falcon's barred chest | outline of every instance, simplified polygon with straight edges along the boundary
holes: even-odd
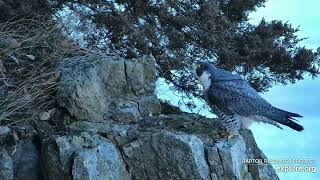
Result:
[[[210,103],[209,98],[208,100],[207,92],[209,88],[206,89],[204,86],[204,97],[205,101],[209,104],[211,108],[215,113],[218,117],[222,124],[229,133],[233,135],[237,135],[239,130],[241,129],[242,123],[240,119],[235,118],[235,116],[234,115],[230,115],[226,114],[222,111],[215,105]]]

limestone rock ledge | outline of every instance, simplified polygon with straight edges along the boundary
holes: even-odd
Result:
[[[256,144],[251,131],[247,130],[242,131],[240,135],[229,140],[222,139],[218,133],[223,129],[217,119],[209,119],[193,114],[184,113],[174,114],[162,114],[161,106],[154,93],[156,74],[155,60],[150,55],[140,59],[125,60],[121,58],[97,54],[84,56],[68,59],[60,67],[60,81],[57,96],[58,107],[50,113],[49,121],[62,129],[60,133],[46,135],[37,131],[37,127],[25,127],[16,129],[4,127],[0,131],[0,179],[10,180],[16,179],[81,180],[92,180],[167,179],[213,180],[236,179],[246,180],[267,179],[278,179],[277,175],[271,165],[265,164],[243,164],[242,159],[262,159],[266,158]],[[14,144],[10,144],[10,138],[17,139]]]

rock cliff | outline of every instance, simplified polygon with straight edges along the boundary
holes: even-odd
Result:
[[[243,130],[240,135],[229,140],[222,139],[218,133],[223,129],[216,119],[208,119],[199,115],[180,112],[168,114],[168,106],[162,110],[161,105],[154,93],[156,76],[156,69],[153,57],[125,60],[115,56],[109,56],[98,54],[92,54],[84,56],[67,59],[60,66],[58,70],[60,75],[57,93],[57,107],[40,115],[40,119],[59,129],[58,133],[49,128],[40,130],[41,120],[33,125],[18,127],[0,127],[0,179],[10,180],[15,179],[31,180],[35,179],[62,180],[99,180],[112,179],[116,180],[139,179],[190,179],[194,180],[247,179],[279,179],[271,165],[265,164],[245,164],[241,162],[246,159],[262,159],[266,158],[256,144],[251,131]]]

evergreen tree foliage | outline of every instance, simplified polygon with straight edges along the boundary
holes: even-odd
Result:
[[[107,51],[116,51],[126,58],[133,58],[149,54],[154,56],[158,64],[159,75],[172,83],[180,90],[196,93],[198,88],[190,80],[190,65],[195,61],[199,60],[212,62],[217,66],[243,75],[257,91],[265,91],[276,83],[284,84],[303,79],[303,74],[309,74],[314,77],[320,72],[317,68],[319,61],[319,53],[300,46],[299,42],[304,39],[296,36],[298,28],[293,27],[289,22],[275,21],[268,22],[263,19],[258,25],[249,24],[248,14],[262,6],[266,0],[133,0],[92,0],[88,1],[78,0],[61,0],[57,1],[29,0],[28,2],[41,1],[42,6],[29,5],[36,12],[50,14],[58,20],[63,18],[63,12],[71,12],[78,17],[76,24],[79,31],[83,33],[86,46]],[[64,26],[65,32],[75,33],[68,31],[70,23]],[[12,2],[21,3],[20,1],[10,1],[12,6]],[[5,17],[2,13],[1,20]]]

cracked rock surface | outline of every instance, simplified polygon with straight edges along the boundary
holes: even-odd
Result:
[[[94,54],[68,59],[59,68],[61,74],[57,97],[58,106],[46,120],[63,127],[64,131],[46,136],[41,135],[35,130],[31,128],[26,128],[19,130],[3,127],[0,136],[0,180],[25,179],[72,180],[139,180],[158,179],[173,180],[178,179],[185,180],[206,180],[243,179],[247,180],[266,179],[279,179],[271,165],[265,164],[244,164],[243,159],[267,159],[258,147],[250,130],[243,130],[240,135],[228,140],[220,138],[220,132],[223,128],[217,119],[208,119],[199,115],[180,112],[176,114],[170,114],[171,110],[167,106],[165,111],[161,111],[161,105],[154,93],[155,87],[156,71],[154,57],[148,56],[138,59],[125,60],[119,57],[108,56],[99,54]],[[17,139],[10,143],[12,138]]]
[[[69,136],[55,136],[45,140],[42,151],[42,159],[44,160],[45,174],[48,179],[68,179],[81,180],[85,179],[92,180],[102,180],[106,179],[113,180],[121,180],[130,179],[129,173],[126,170],[126,168],[120,153],[116,146],[106,139],[97,134],[91,135],[85,132],[80,133],[82,134]]]
[[[61,107],[67,108],[71,115],[79,120],[104,121],[112,120],[131,123],[138,121],[145,116],[156,114],[160,114],[160,104],[154,93],[155,85],[154,87],[156,71],[154,58],[150,57],[149,58],[126,60],[119,58],[100,55],[87,56],[74,58],[67,60],[61,69],[61,79],[57,99]]]

